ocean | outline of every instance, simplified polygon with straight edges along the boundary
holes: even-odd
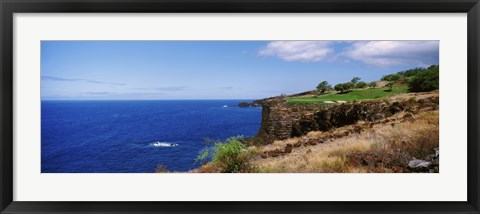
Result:
[[[242,135],[246,137],[254,136],[260,127],[261,119],[261,108],[237,108],[238,103],[249,100],[157,100],[153,101],[42,101],[41,118],[41,173],[153,173],[158,165],[164,165],[170,171],[183,172],[199,167],[199,163],[195,163],[195,159],[205,146],[206,139],[223,140],[232,136]]]

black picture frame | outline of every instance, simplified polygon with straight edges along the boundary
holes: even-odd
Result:
[[[0,207],[1,213],[153,213],[269,213],[417,213],[480,213],[479,204],[479,131],[479,67],[479,22],[480,6],[478,0],[362,0],[198,0],[83,0],[0,0],[1,14],[1,93],[0,166]],[[271,13],[283,12],[308,13],[414,13],[468,13],[468,145],[468,194],[466,202],[305,202],[25,202],[13,201],[13,156],[12,152],[13,142],[13,76],[13,13],[117,13],[119,12],[166,13],[201,13],[205,12],[216,13],[256,13],[260,12]]]

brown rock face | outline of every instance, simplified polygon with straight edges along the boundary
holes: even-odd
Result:
[[[241,108],[250,107],[262,107],[262,103],[264,102],[264,98],[263,100],[256,100],[252,102],[242,102],[238,104],[238,107],[243,107]]]
[[[294,137],[302,136],[311,131],[327,131],[333,128],[354,124],[361,120],[372,122],[382,120],[393,115],[401,111],[413,112],[421,110],[433,110],[438,109],[439,97],[437,96],[412,101],[407,101],[388,103],[381,101],[369,101],[352,104],[346,104],[336,105],[328,107],[316,105],[287,105],[284,99],[274,99],[263,102],[262,119],[260,130],[253,139],[256,144],[269,144],[276,140],[282,140]],[[297,147],[301,146],[303,142],[297,142],[292,147]],[[344,137],[350,133],[343,133],[341,135],[331,137]],[[361,126],[354,131],[361,131]],[[373,126],[373,123],[369,123],[368,126]]]
[[[309,106],[288,106],[283,99],[273,99],[263,103],[262,110],[262,119],[261,126],[259,131],[254,139],[257,143],[262,144],[266,144],[273,143],[274,140],[282,140],[290,138],[292,136],[293,128],[293,124],[298,121],[304,121],[311,117],[314,113],[320,109],[320,107],[315,105]],[[304,123],[305,127],[309,125],[309,123]]]

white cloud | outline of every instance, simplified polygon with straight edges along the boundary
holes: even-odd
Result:
[[[398,65],[403,66],[415,66],[424,67],[438,63],[439,45],[439,41],[274,41],[269,43],[258,52],[258,56],[270,56],[277,57],[283,60],[288,61],[315,62],[326,60],[330,62],[340,62],[347,63],[352,61],[359,61],[371,66],[380,67],[385,67]],[[341,52],[339,48],[336,44],[344,43],[347,46]],[[338,50],[337,54],[335,49]]]
[[[328,55],[333,53],[334,49],[330,46],[334,43],[331,41],[274,41],[269,43],[266,47],[262,48],[258,53],[258,55],[263,56],[275,56],[280,58],[286,61],[291,61],[314,62],[324,60]]]
[[[424,67],[429,65],[438,63],[439,45],[439,41],[360,41],[358,42],[354,42],[341,53],[341,55],[356,60],[361,61],[369,65],[381,67],[385,67],[393,65],[399,65],[420,66]]]

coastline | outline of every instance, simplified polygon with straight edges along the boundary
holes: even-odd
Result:
[[[439,100],[438,91],[433,92],[411,93],[397,95],[381,100],[366,100],[353,103],[344,103],[332,105],[288,105],[283,97],[275,97],[262,100],[262,121],[258,133],[253,137],[245,139],[244,143],[251,154],[249,162],[253,165],[250,172],[329,172],[325,166],[313,168],[307,170],[300,166],[292,166],[294,159],[319,154],[325,154],[319,151],[326,150],[341,150],[343,145],[350,149],[352,138],[362,142],[367,141],[365,135],[369,133],[374,133],[378,130],[385,130],[389,128],[415,126],[415,124],[422,124],[426,121],[432,121],[433,127],[429,122],[423,126],[431,131],[438,133],[438,110]],[[431,148],[421,158],[430,160],[428,167],[422,168],[413,168],[408,165],[418,157],[409,156],[411,160],[405,160],[401,163],[387,163],[383,160],[378,160],[367,155],[370,147],[374,147],[371,142],[360,144],[364,147],[361,153],[356,150],[352,152],[343,154],[343,158],[335,160],[344,163],[361,165],[357,167],[349,167],[356,170],[351,171],[338,168],[330,172],[438,172],[438,141],[432,143]],[[203,166],[188,172],[219,172],[223,170],[208,163]],[[289,165],[293,167],[285,168],[279,165]],[[434,154],[433,150],[437,151],[437,156],[433,158]],[[349,159],[357,159],[348,161],[345,156]],[[404,135],[410,135],[407,131]]]

